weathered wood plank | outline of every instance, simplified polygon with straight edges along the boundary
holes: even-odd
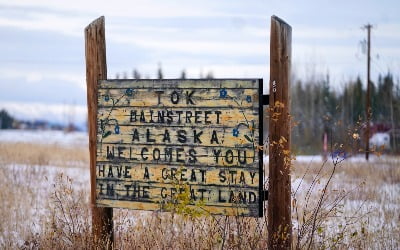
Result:
[[[225,108],[217,107],[199,108],[195,107],[191,108],[172,108],[168,109],[158,108],[138,108],[125,107],[121,108],[98,108],[98,121],[103,124],[108,125],[139,125],[141,124],[156,125],[162,124],[166,126],[171,125],[175,125],[198,126],[202,125],[206,127],[216,125],[227,127],[248,126],[252,126],[252,122],[258,119],[258,110],[249,110],[237,108]]]
[[[238,166],[249,167],[258,162],[258,152],[255,148],[211,147],[198,146],[196,147],[183,145],[179,146],[149,145],[133,145],[107,144],[103,143],[98,149],[97,154],[97,160],[106,162],[107,161],[116,163],[129,161],[135,163],[151,163],[170,164],[171,166],[180,165],[209,166]],[[258,168],[258,166],[253,167]]]
[[[256,188],[219,186],[205,185],[181,185],[177,184],[173,185],[169,183],[156,183],[133,181],[135,182],[121,182],[109,180],[98,180],[97,190],[97,194],[100,199],[105,198],[113,200],[124,200],[141,201],[145,203],[157,203],[170,200],[176,198],[176,195],[187,192],[188,198],[192,198],[193,204],[197,201],[203,201],[207,202],[207,205],[229,207],[234,203],[244,205],[249,204],[258,207],[258,189]]]
[[[137,89],[135,88],[115,88],[113,89],[99,89],[98,102],[100,107],[109,107],[113,106],[113,101],[119,103],[115,103],[115,107],[141,107],[145,106],[149,108],[164,107],[164,108],[183,107],[222,107],[235,108],[239,106],[243,108],[252,108],[259,101],[255,102],[253,101],[258,99],[258,90],[245,88],[237,89],[226,89],[226,97],[220,99],[221,89],[195,89],[191,88],[169,89],[161,89],[154,91],[154,89],[148,88]]]
[[[254,141],[258,142],[258,127],[251,130],[242,126],[238,128],[220,127],[215,128],[211,127],[206,130],[202,127],[197,126],[189,127],[142,126],[128,125],[119,125],[119,130],[117,135],[115,132],[115,125],[109,125],[104,127],[105,131],[111,131],[105,138],[102,133],[98,133],[98,141],[102,143],[115,144],[147,145],[151,144],[160,145],[182,146],[184,145],[201,146],[212,146],[235,147],[240,148],[252,146]],[[235,136],[235,129],[237,129],[239,134]]]
[[[244,88],[251,89],[259,89],[259,79],[214,79],[210,80],[206,79],[189,79],[185,80],[177,79],[172,79],[167,81],[147,79],[137,80],[127,79],[125,80],[108,80],[100,81],[100,88],[133,88],[137,89],[144,88],[151,88],[155,90],[160,89],[178,89],[182,88],[201,89],[207,89],[211,88],[220,89]]]
[[[213,206],[209,206],[187,205],[189,208],[202,214],[231,215],[248,216],[257,217],[258,215],[256,211],[257,208],[254,208],[246,206],[240,206],[236,204],[232,206],[221,207]],[[161,211],[166,211],[162,209],[162,203],[147,203],[132,201],[116,200],[102,199],[98,199],[96,203],[100,206],[109,207],[115,207],[131,209],[136,210]]]
[[[210,207],[222,209],[230,208],[234,207],[239,208],[243,208],[256,217],[258,208],[259,196],[258,187],[211,185],[202,184],[191,185],[184,182],[168,183],[160,182],[138,181],[127,181],[104,179],[98,179],[97,191],[99,200],[104,199],[111,200],[117,203],[120,201],[126,201],[141,202],[143,206],[153,206],[152,210],[159,210],[164,211],[168,208],[163,207],[162,204],[173,202],[177,199],[177,195],[186,196],[191,200],[192,205],[199,205],[203,203],[202,207],[206,210]],[[138,204],[134,203],[127,207],[135,209]],[[158,206],[154,207],[154,203]]]
[[[227,167],[223,168],[219,167],[209,167],[205,168],[196,166],[172,166],[165,164],[145,164],[123,163],[119,164],[107,163],[98,163],[96,171],[96,176],[97,180],[104,180],[128,182],[139,181],[139,182],[160,183],[185,183],[191,185],[202,185],[238,187],[254,187],[258,189],[259,174],[258,169],[254,168]]]

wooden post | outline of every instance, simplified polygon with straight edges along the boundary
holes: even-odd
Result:
[[[94,21],[85,28],[85,44],[86,66],[87,97],[88,113],[89,137],[90,167],[91,202],[92,216],[92,225],[93,235],[96,242],[103,241],[102,244],[107,243],[109,249],[112,247],[113,239],[113,212],[112,208],[101,208],[96,206],[96,160],[97,114],[97,97],[98,81],[100,80],[107,79],[106,52],[105,41],[105,30],[104,17],[102,16]]]
[[[268,208],[268,240],[270,249],[291,249],[292,241],[291,210],[291,189],[290,166],[290,98],[289,94],[290,84],[291,52],[291,27],[278,17],[272,15],[271,20],[270,53],[270,95],[269,102],[270,108],[269,131],[269,185]]]

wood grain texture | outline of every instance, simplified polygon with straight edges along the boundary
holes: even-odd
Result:
[[[290,95],[289,97],[290,83],[291,49],[291,27],[282,20],[274,16],[271,19],[270,68],[270,99],[269,107],[270,109],[269,130],[269,185],[268,208],[268,233],[269,247],[272,249],[291,249],[292,236],[291,225],[291,191],[290,168]]]
[[[142,182],[146,181],[150,183],[174,183],[177,181],[182,181],[190,185],[200,184],[202,185],[239,187],[258,187],[258,168],[248,169],[240,167],[227,167],[223,168],[219,167],[208,167],[207,169],[197,166],[172,166],[168,164],[137,164],[131,163],[111,164],[107,162],[103,163],[99,163],[96,170],[97,180],[108,180],[130,182],[138,181]]]
[[[116,88],[120,88],[124,89],[132,87],[132,85],[136,86],[135,89],[163,89],[179,89],[183,88],[198,89],[224,89],[240,88],[249,89],[258,89],[259,79],[241,80],[243,79],[214,79],[210,80],[206,79],[188,79],[183,81],[179,79],[171,79],[167,81],[154,80],[150,79],[143,79],[141,80],[106,80],[100,81],[100,88],[109,89]]]
[[[188,127],[184,125],[176,126],[171,125],[167,128],[165,124],[163,125],[131,125],[127,124],[125,125],[119,124],[120,133],[118,134],[113,133],[103,139],[103,143],[118,144],[140,145],[149,144],[147,141],[147,135],[156,141],[150,144],[155,145],[180,145],[179,136],[180,134],[184,134],[186,139],[185,145],[202,146],[200,145],[208,146],[241,148],[253,145],[253,143],[242,137],[237,137],[232,134],[232,129],[222,126],[194,126]],[[217,135],[225,135],[220,138],[218,136],[218,143],[213,141],[213,146],[210,142],[212,141],[214,130]],[[114,130],[113,125],[109,125],[104,128],[109,131]],[[101,140],[102,134],[98,132],[97,136],[99,141]],[[256,141],[258,141],[258,134],[254,135]],[[169,134],[169,141],[165,137]],[[253,129],[258,130],[258,126]],[[250,137],[250,133],[246,134]],[[208,142],[208,145],[203,144]]]
[[[99,147],[97,153],[97,161],[102,162],[111,161],[117,163],[122,163],[127,162],[149,164],[147,163],[160,164],[168,164],[172,166],[190,165],[197,166],[215,166],[219,167],[234,166],[245,168],[258,168],[258,158],[254,146],[238,148],[208,145],[201,146],[171,145],[151,145],[151,143],[143,145],[109,144],[103,142]]]
[[[240,103],[243,108],[247,108],[252,107],[253,103],[246,102],[246,97],[249,95],[256,99],[258,98],[258,94],[253,96],[255,90],[251,89],[241,88],[228,89],[229,94],[236,97],[236,100],[225,98],[214,98],[220,95],[219,94],[220,89],[210,88],[193,89],[185,88],[168,89],[162,92],[149,91],[149,89],[141,88],[135,88],[134,94],[132,96],[133,98],[124,98],[116,105],[119,107],[123,106],[132,107],[144,107],[142,106],[159,108],[161,103],[162,108],[170,108],[191,107],[186,102],[185,97],[187,93],[192,94],[192,98],[191,99],[196,107],[209,107],[208,102],[212,101],[214,106],[226,107],[227,108],[238,107],[237,102]],[[108,94],[111,99],[116,99],[125,94],[126,89],[122,88],[118,88],[114,89],[101,89],[98,96],[101,98]],[[170,97],[172,92],[176,91],[179,95],[183,97],[177,104],[172,104]],[[112,106],[112,103],[108,102],[102,104],[105,106]],[[134,95],[139,95],[141,99],[134,98]]]
[[[106,207],[100,207],[96,206],[96,154],[97,114],[97,103],[98,81],[107,78],[106,53],[105,40],[105,30],[104,17],[100,17],[85,28],[85,46],[86,68],[87,95],[89,134],[90,171],[91,198],[92,218],[92,226],[95,239],[109,241],[112,245],[113,239],[113,223],[112,219],[113,213],[112,208]]]
[[[101,206],[164,211],[167,203],[173,200],[187,188],[191,206],[195,208],[201,204],[201,210],[213,214],[261,216],[260,209],[260,163],[261,159],[257,145],[261,145],[259,136],[260,98],[260,81],[256,79],[226,79],[222,80],[114,80],[100,81],[97,99],[98,103],[97,122],[97,181],[96,185],[97,197],[97,204]]]
[[[246,113],[243,117],[243,109],[237,108],[221,107],[211,110],[209,106],[182,108],[157,108],[151,107],[147,108],[144,103],[143,106],[134,108],[128,107],[121,107],[115,106],[112,113],[112,117],[108,116],[113,106],[99,106],[99,122],[109,119],[115,119],[118,121],[118,125],[165,125],[180,126],[184,126],[188,127],[195,126],[199,126],[208,127],[213,126],[218,127],[233,128],[240,124],[247,125],[247,121],[254,121],[258,116],[258,110],[252,110],[246,109]],[[206,111],[211,112],[206,120],[205,115]],[[160,112],[160,117],[164,117],[163,120],[158,118]],[[143,122],[140,121],[141,116],[143,116]],[[219,116],[215,111],[221,112]],[[106,125],[114,125],[116,124],[109,123]],[[171,122],[167,122],[169,118]],[[206,121],[210,121],[210,123],[206,123]],[[217,115],[219,119],[217,121]]]

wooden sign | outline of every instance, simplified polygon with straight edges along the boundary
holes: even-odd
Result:
[[[96,188],[96,202],[97,206],[149,210],[169,211],[184,203],[185,211],[227,215],[262,216],[263,212],[262,186],[262,152],[260,148],[262,137],[262,79],[225,79],[223,80],[106,80],[100,81],[98,92],[97,131]]]

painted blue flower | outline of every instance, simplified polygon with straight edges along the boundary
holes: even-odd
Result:
[[[225,98],[227,95],[227,90],[224,88],[225,89],[221,89],[220,92],[220,96],[221,98]]]
[[[105,95],[104,98],[105,101],[108,102],[110,98],[109,95]]]
[[[331,156],[333,157],[331,158],[339,159],[343,159],[343,160],[347,158],[347,155],[345,151],[343,150],[334,150],[336,151],[332,152]]]
[[[236,128],[234,128],[233,131],[233,136],[238,137],[239,133],[239,130]]]
[[[125,92],[127,96],[132,96],[133,94],[133,89],[132,88],[128,88],[128,90],[127,88]]]
[[[119,125],[116,125],[115,128],[115,133],[118,134],[120,133],[120,130]]]
[[[252,99],[250,95],[247,95],[246,100],[248,103],[251,103]]]

